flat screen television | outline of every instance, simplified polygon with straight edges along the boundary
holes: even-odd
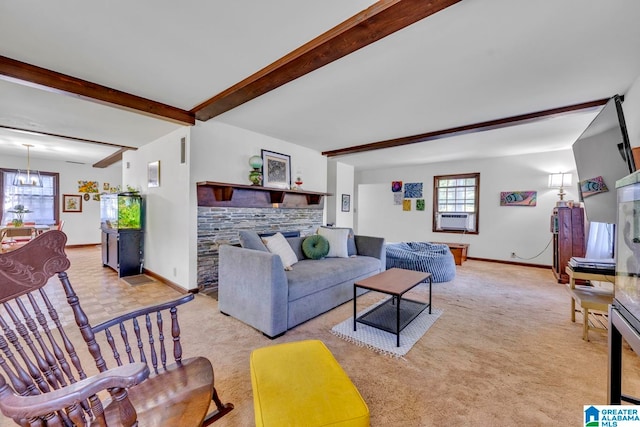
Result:
[[[599,113],[575,142],[572,147],[578,174],[578,187],[580,198],[584,205],[586,216],[589,221],[613,224],[617,223],[617,200],[615,188],[616,181],[628,175],[636,170],[625,122],[620,95],[614,95],[605,105]]]

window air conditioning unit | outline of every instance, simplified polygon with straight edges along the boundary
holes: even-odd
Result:
[[[460,212],[448,212],[444,213],[439,213],[438,216],[439,229],[443,230],[474,231],[474,214],[470,213]]]

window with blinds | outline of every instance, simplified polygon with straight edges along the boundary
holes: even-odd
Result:
[[[0,169],[2,209],[1,214],[3,225],[15,218],[13,213],[7,211],[13,210],[16,205],[21,205],[30,212],[24,214],[23,219],[26,222],[34,222],[38,224],[43,224],[52,225],[57,223],[59,219],[58,191],[58,173],[49,173],[40,171],[43,183],[43,187],[14,186],[13,181],[17,172],[16,170]]]

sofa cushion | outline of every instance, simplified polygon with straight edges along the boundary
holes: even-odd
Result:
[[[295,253],[286,239],[282,234],[278,232],[272,236],[264,237],[262,239],[268,250],[272,253],[280,256],[285,269],[286,270],[290,270],[293,264],[297,263],[298,259]]]
[[[302,244],[302,248],[305,255],[308,258],[315,260],[323,258],[329,253],[329,243],[327,239],[321,235],[315,234],[305,238]]]
[[[239,233],[239,237],[240,243],[242,247],[248,249],[252,249],[261,251],[268,252],[267,248],[258,234],[254,231],[241,230]]]
[[[340,229],[344,229],[348,230],[347,245],[348,256],[358,255],[356,244],[355,241],[355,236],[354,232],[352,228],[342,227],[331,227],[321,226],[320,228]]]
[[[302,249],[302,243],[304,239],[304,237],[287,237],[286,239],[294,252],[295,253],[298,260],[300,260],[305,259],[305,255]]]
[[[326,238],[329,243],[329,251],[327,257],[333,257],[348,258],[348,250],[347,241],[349,233],[349,230],[344,228],[339,229],[335,228],[320,227],[316,233]]]
[[[371,275],[380,271],[380,260],[376,258],[364,256],[357,256],[349,258],[325,258],[317,260],[304,259],[298,262],[294,270],[285,272],[289,287],[289,293],[288,300],[293,301],[342,283]]]

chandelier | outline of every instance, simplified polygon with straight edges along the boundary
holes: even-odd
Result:
[[[23,187],[43,187],[43,182],[39,171],[30,169],[30,148],[34,145],[28,144],[22,144],[27,147],[27,168],[25,172],[19,169],[17,171],[13,183],[14,186]]]

